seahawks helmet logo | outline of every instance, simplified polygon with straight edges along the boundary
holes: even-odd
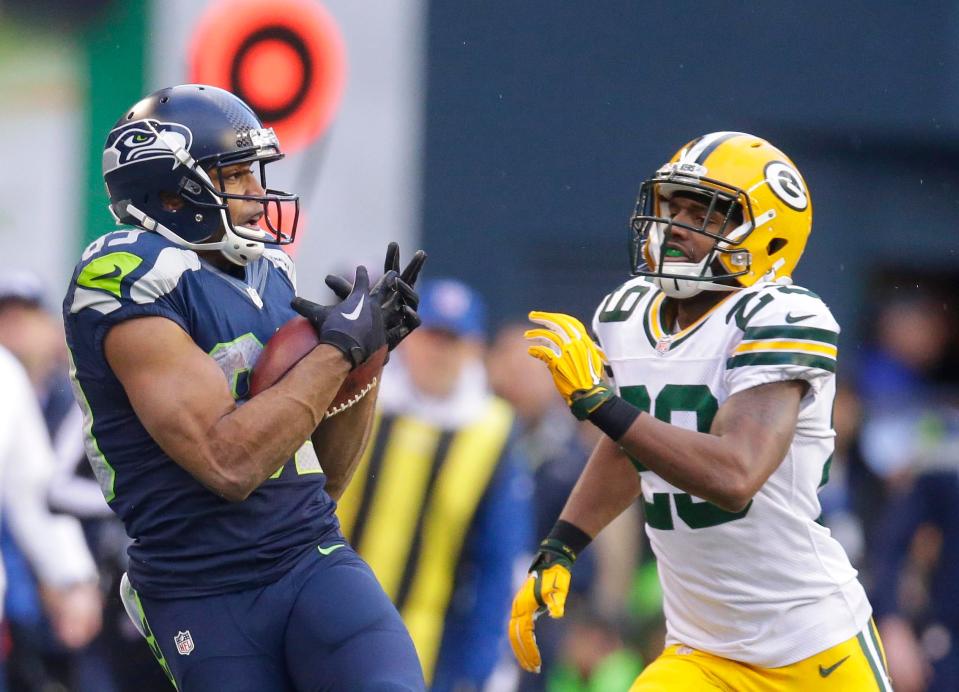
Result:
[[[803,211],[808,207],[809,201],[804,182],[796,170],[787,164],[780,161],[775,161],[766,165],[764,173],[766,181],[773,193],[788,206],[797,211]]]
[[[156,133],[161,132],[171,133],[172,137],[182,148],[189,150],[192,143],[192,132],[183,124],[141,120],[128,123],[112,131],[108,137],[106,147],[103,154],[103,172],[107,173],[123,166],[143,161],[161,158],[175,158],[168,143],[159,139]]]

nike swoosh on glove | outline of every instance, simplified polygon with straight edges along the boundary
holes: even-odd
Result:
[[[340,304],[335,306],[323,306],[298,297],[291,302],[292,308],[310,321],[318,335],[320,343],[331,345],[341,350],[354,368],[366,361],[370,356],[386,343],[386,334],[380,301],[370,295],[369,277],[366,268],[362,265],[357,268],[352,290]],[[381,280],[385,285],[391,285],[397,278],[395,273],[388,272]]]
[[[421,250],[416,253],[400,274],[399,245],[391,241],[388,246],[384,268],[384,278],[392,272],[398,275],[394,282],[388,286],[381,279],[374,284],[370,293],[379,299],[382,309],[388,347],[391,351],[414,330],[420,325],[421,321],[416,311],[419,303],[419,297],[415,290],[415,283],[427,257],[426,253]],[[325,280],[328,287],[342,300],[352,291],[353,285],[348,279],[337,275],[328,275]]]

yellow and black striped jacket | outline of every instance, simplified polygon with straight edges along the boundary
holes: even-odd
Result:
[[[514,417],[511,407],[501,399],[490,397],[481,416],[471,423],[452,431],[410,415],[378,413],[369,444],[352,481],[340,502],[337,511],[345,536],[374,570],[384,589],[396,605],[410,631],[428,682],[433,677],[462,559],[478,511],[504,457],[512,445]],[[517,529],[525,544],[530,519],[528,509],[518,508]],[[514,536],[490,537],[492,541],[516,542]],[[495,565],[504,571],[506,582],[512,565]],[[479,603],[477,607],[499,607]]]

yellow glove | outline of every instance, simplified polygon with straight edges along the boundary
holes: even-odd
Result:
[[[523,335],[534,343],[527,349],[530,355],[546,363],[553,378],[556,387],[576,417],[583,420],[614,394],[603,381],[603,369],[605,354],[591,339],[584,325],[574,317],[560,313],[532,311],[528,314],[530,320],[545,327],[527,330]]]
[[[546,611],[552,619],[563,617],[570,584],[571,568],[575,555],[565,546],[556,541],[548,539],[542,545],[528,577],[514,598],[508,629],[510,644],[516,658],[522,668],[529,672],[540,673],[541,658],[536,642],[534,630],[535,620]]]

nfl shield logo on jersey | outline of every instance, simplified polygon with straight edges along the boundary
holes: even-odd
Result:
[[[656,346],[656,352],[660,355],[665,355],[669,351],[671,347],[672,339],[671,335],[664,335],[659,341]]]
[[[189,655],[194,649],[194,643],[190,631],[186,630],[187,631],[178,631],[174,638],[178,653],[181,655]]]

